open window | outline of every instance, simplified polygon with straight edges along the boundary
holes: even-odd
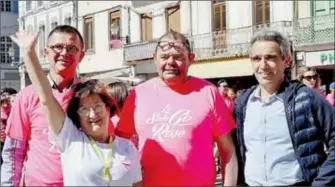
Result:
[[[90,52],[94,52],[94,32],[93,21],[93,17],[85,17],[84,20],[84,36],[85,50]]]
[[[213,45],[215,50],[222,49],[226,48],[226,6],[226,1],[224,0],[213,0],[213,32]]]
[[[121,25],[120,14],[120,10],[118,10],[109,13],[109,40],[110,38],[109,47],[112,48],[118,48],[123,47],[123,42],[121,36]]]
[[[144,13],[146,14],[141,14],[141,18],[140,16],[141,22],[141,41],[148,41],[152,40],[152,14],[150,13]]]
[[[171,29],[177,32],[180,32],[180,7],[179,5],[177,6],[171,7],[166,9],[167,13],[167,29],[169,30]]]
[[[253,1],[253,23],[254,25],[265,24],[270,22],[270,13],[269,0],[257,0]]]

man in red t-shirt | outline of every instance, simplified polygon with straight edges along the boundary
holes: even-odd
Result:
[[[155,50],[154,57],[159,77],[153,78],[134,88],[127,99],[122,110],[119,123],[115,132],[120,136],[128,138],[137,133],[139,140],[138,146],[141,158],[141,163],[143,170],[143,186],[214,186],[216,177],[212,142],[216,142],[220,151],[220,156],[225,159],[226,166],[222,166],[223,184],[229,186],[235,186],[237,177],[237,162],[234,145],[231,136],[231,132],[236,126],[231,113],[224,103],[216,87],[208,81],[192,76],[188,76],[188,69],[194,61],[195,56],[191,49],[189,40],[183,35],[174,31],[170,31],[161,37]]]

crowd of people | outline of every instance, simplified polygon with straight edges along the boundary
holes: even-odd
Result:
[[[276,31],[262,31],[253,36],[250,43],[249,55],[253,71],[258,84],[248,89],[235,91],[224,79],[218,81],[216,85],[202,79],[188,75],[188,70],[195,58],[188,39],[182,34],[171,30],[159,38],[154,54],[154,59],[159,77],[151,79],[131,89],[124,82],[116,80],[106,85],[95,79],[83,81],[76,77],[76,69],[85,55],[83,38],[76,28],[66,25],[60,25],[53,29],[47,37],[47,46],[43,53],[50,63],[50,72],[45,75],[38,58],[35,49],[39,34],[28,30],[17,33],[10,37],[21,49],[27,71],[32,83],[17,94],[14,103],[9,102],[10,93],[4,91],[1,95],[1,142],[3,162],[1,166],[1,186],[214,186],[216,177],[215,157],[218,157],[223,186],[245,185],[250,186],[276,186],[280,185],[299,186],[311,185],[316,186],[330,186],[335,184],[335,128],[333,115],[334,107],[334,82],[330,86],[332,92],[327,96],[319,90],[317,72],[310,68],[302,72],[298,80],[291,81],[286,78],[284,72],[291,62],[290,43],[282,34]]]

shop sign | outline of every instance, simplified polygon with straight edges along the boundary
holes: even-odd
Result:
[[[335,63],[335,54],[334,50],[330,50],[326,51],[310,52],[308,52],[306,54],[306,66],[308,67],[317,66],[334,65]]]

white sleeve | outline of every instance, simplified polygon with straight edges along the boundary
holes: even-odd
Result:
[[[71,119],[67,116],[66,115],[63,126],[61,129],[59,134],[58,135],[54,134],[52,130],[49,127],[49,135],[55,143],[61,153],[65,151],[70,147],[72,141],[73,142],[75,140],[79,140],[83,136],[83,132],[80,131],[73,123]]]
[[[138,151],[135,147],[133,143],[129,141],[132,151],[131,150],[132,154],[132,164],[131,168],[133,177],[133,184],[138,182],[142,181],[142,170],[140,162],[140,157]]]

